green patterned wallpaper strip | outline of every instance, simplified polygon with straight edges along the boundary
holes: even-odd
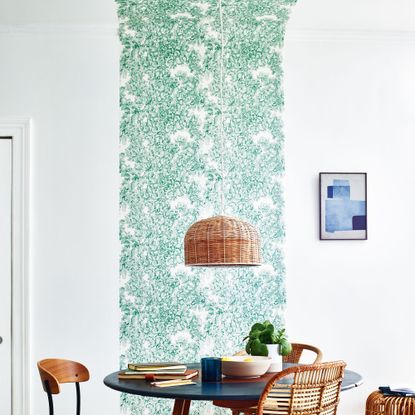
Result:
[[[222,0],[223,33],[220,22],[220,3],[215,0],[118,0],[122,48],[121,63],[121,147],[120,151],[121,203],[120,237],[122,246],[120,285],[121,329],[121,367],[130,361],[168,360],[197,361],[201,356],[228,354],[243,347],[241,339],[253,321],[266,319],[282,322],[285,300],[282,249],[284,230],[282,219],[283,200],[281,183],[284,170],[281,112],[283,108],[281,53],[285,26],[294,0]],[[183,265],[183,240],[186,230],[194,221],[221,213],[219,191],[221,180],[220,156],[222,149],[219,135],[221,118],[220,81],[221,38],[224,45],[223,62],[223,110],[225,141],[225,213],[248,221],[258,228],[262,241],[263,266],[256,268],[188,268]],[[122,395],[123,413],[135,415],[168,415],[172,402]],[[224,413],[207,403],[192,405],[192,414]]]

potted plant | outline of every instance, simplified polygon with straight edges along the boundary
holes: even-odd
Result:
[[[255,356],[267,356],[271,357],[272,361],[269,372],[276,372],[282,370],[282,356],[288,355],[292,351],[292,347],[288,340],[285,332],[285,328],[282,328],[276,331],[273,325],[268,320],[261,323],[256,323],[252,326],[248,335],[243,340],[248,340],[245,349],[248,354]]]

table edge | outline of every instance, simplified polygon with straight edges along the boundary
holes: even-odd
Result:
[[[259,395],[248,395],[246,394],[242,396],[228,395],[224,394],[220,396],[209,395],[209,394],[201,396],[195,395],[190,392],[188,393],[184,392],[180,393],[177,397],[173,396],[163,396],[166,391],[164,388],[156,388],[146,391],[140,391],[140,393],[135,393],[132,391],[126,391],[116,385],[108,382],[109,377],[119,373],[121,371],[116,371],[106,376],[103,380],[104,385],[113,390],[123,393],[140,396],[152,397],[162,399],[186,399],[196,401],[230,400],[240,401],[247,400],[259,400]],[[343,392],[353,389],[363,384],[363,377],[355,371],[347,370],[350,374],[354,374],[358,376],[357,381],[340,389]],[[266,383],[265,381],[263,382],[257,382],[264,384],[264,388]]]

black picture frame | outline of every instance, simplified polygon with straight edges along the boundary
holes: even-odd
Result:
[[[319,237],[321,241],[334,240],[368,240],[367,213],[367,172],[319,172]],[[357,194],[357,200],[351,199]]]

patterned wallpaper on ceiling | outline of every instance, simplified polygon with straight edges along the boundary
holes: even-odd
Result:
[[[281,323],[285,300],[282,249],[284,230],[282,219],[283,200],[281,184],[284,170],[281,112],[283,108],[281,53],[285,27],[291,7],[297,0],[118,0],[122,49],[121,62],[121,103],[122,117],[120,131],[121,212],[120,235],[122,248],[120,284],[121,332],[121,366],[125,367],[127,362],[163,360],[198,361],[201,356],[228,354],[243,348],[242,339],[254,321],[268,319]],[[225,213],[248,221],[256,226],[261,236],[263,265],[257,268],[188,268],[183,265],[183,238],[188,227],[196,220],[220,213],[220,198],[218,194],[221,179],[220,154],[223,149],[225,166]],[[169,401],[123,395],[121,404],[125,413],[136,415],[169,415],[171,405]],[[192,405],[193,414],[212,414],[211,404],[197,403]],[[223,110],[225,148],[221,147],[220,132],[221,110]],[[223,102],[220,89],[221,68],[221,45],[223,45]]]

